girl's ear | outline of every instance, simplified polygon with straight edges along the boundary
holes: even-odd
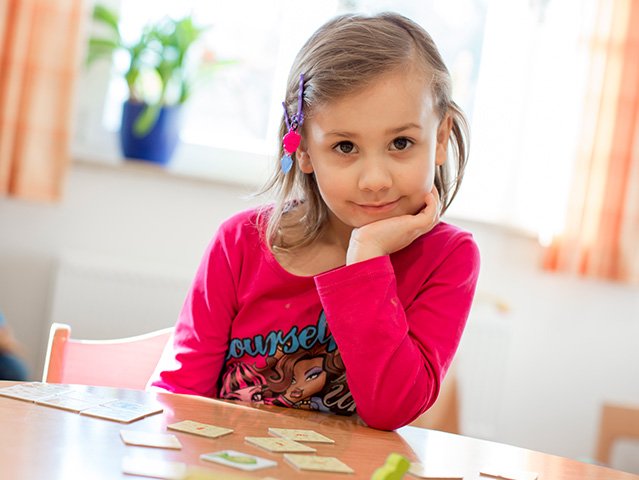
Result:
[[[310,174],[314,171],[310,156],[304,144],[305,143],[302,139],[302,142],[300,146],[297,150],[295,155],[297,160],[298,165],[300,169],[303,173]]]
[[[435,161],[437,165],[443,165],[447,159],[449,139],[453,124],[453,120],[449,112],[445,116],[441,121],[437,133],[437,141]]]

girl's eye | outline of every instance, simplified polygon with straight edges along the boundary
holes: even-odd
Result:
[[[399,151],[404,150],[411,146],[413,142],[407,138],[405,137],[399,137],[395,139],[394,139],[392,143],[392,150],[397,150]]]
[[[353,152],[355,149],[354,145],[352,142],[348,141],[343,141],[339,143],[333,148],[339,153],[346,154],[354,153]]]

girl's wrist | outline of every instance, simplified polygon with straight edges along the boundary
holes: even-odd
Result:
[[[358,229],[354,229],[352,233],[346,255],[346,265],[349,265],[388,254],[375,242],[365,242],[360,238]]]

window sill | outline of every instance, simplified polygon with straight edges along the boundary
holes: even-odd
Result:
[[[74,145],[72,151],[72,158],[76,162],[98,166],[122,168],[153,174],[167,175],[194,180],[205,181],[255,190],[263,186],[268,178],[273,159],[264,153],[207,147],[184,143],[179,145],[174,157],[166,166],[162,166],[142,160],[126,159],[120,155],[113,142],[101,146],[98,153],[96,148],[88,148],[78,144]]]

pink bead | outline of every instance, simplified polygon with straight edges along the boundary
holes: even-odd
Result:
[[[296,151],[300,144],[301,138],[300,134],[295,131],[290,130],[284,137],[283,140],[283,146],[285,151],[290,154]]]

